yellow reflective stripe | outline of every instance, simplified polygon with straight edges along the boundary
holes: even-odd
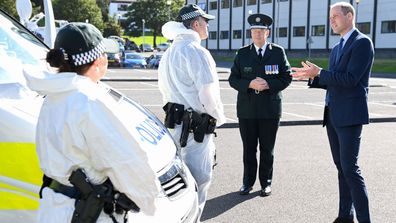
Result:
[[[38,199],[39,199],[38,195],[26,190],[25,190],[15,187],[1,183],[0,184],[0,210],[36,210],[38,207]]]
[[[43,174],[39,167],[39,163],[35,148],[35,143],[24,143],[0,142],[0,176],[3,176],[39,186],[42,184],[42,176]],[[0,183],[0,209],[7,210],[17,209],[30,210],[38,208],[38,195],[24,189],[3,183]]]
[[[0,162],[1,166],[0,171],[0,175],[6,176],[12,178],[37,185],[41,185],[42,181],[42,172],[39,167],[39,163],[35,148],[35,144],[31,143],[20,143],[4,142],[0,142]]]

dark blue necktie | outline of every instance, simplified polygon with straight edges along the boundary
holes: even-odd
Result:
[[[341,56],[343,48],[343,44],[344,40],[345,39],[341,38],[338,46],[337,49],[336,62],[338,62]]]
[[[264,49],[260,48],[258,50],[258,57],[260,61],[263,57],[262,54],[262,50]]]

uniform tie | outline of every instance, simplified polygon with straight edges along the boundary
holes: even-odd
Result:
[[[261,48],[259,48],[258,51],[258,57],[260,61],[263,57],[262,54],[263,49]]]
[[[337,49],[336,62],[338,62],[341,56],[342,52],[344,39],[342,38],[341,38],[338,46]]]

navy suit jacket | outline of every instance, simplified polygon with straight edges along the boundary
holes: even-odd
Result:
[[[340,59],[336,63],[336,57],[338,44],[334,47],[330,55],[329,66],[328,70],[323,69],[320,74],[320,77],[314,79],[310,86],[313,87],[322,87],[326,88],[329,99],[329,114],[335,127],[339,127],[365,124],[369,124],[368,101],[368,91],[369,79],[374,58],[374,48],[372,42],[368,37],[357,30],[355,30],[348,39],[344,46]]]

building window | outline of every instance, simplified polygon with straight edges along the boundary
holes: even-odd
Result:
[[[247,29],[246,32],[246,39],[250,39],[251,37],[251,33],[250,29]]]
[[[305,36],[305,26],[295,26],[297,27],[293,27],[293,36],[296,37],[301,37]]]
[[[395,33],[396,31],[396,21],[383,21],[381,27],[381,33]]]
[[[324,36],[325,34],[325,25],[314,25],[316,26],[312,26],[311,35],[312,36]]]
[[[242,36],[241,31],[241,30],[233,30],[233,39],[241,39],[241,34]]]
[[[366,22],[362,23],[357,23],[356,26],[358,29],[360,31],[365,34],[370,34],[371,30],[371,23],[369,22]]]
[[[210,31],[209,34],[209,39],[215,40],[216,38],[217,40],[217,32],[215,31]]]
[[[209,5],[209,9],[212,10],[216,10],[217,8],[217,1],[212,1],[214,2],[210,2]]]
[[[278,37],[287,37],[287,27],[279,27],[281,28],[277,28],[278,32]]]
[[[229,39],[229,31],[221,31],[220,35],[220,39]]]
[[[281,2],[287,2],[289,0],[278,0]]]
[[[204,11],[206,11],[206,3],[198,3],[197,5]]]
[[[233,5],[234,9],[236,7],[241,7],[242,5],[242,0],[233,0]]]
[[[221,8],[223,9],[231,7],[230,6],[230,0],[221,0]]]
[[[261,0],[261,4],[263,4],[272,3],[272,0]]]
[[[128,5],[126,4],[118,4],[118,8],[117,6],[118,11],[127,11]]]
[[[256,5],[257,1],[255,0],[247,0],[247,5]]]

